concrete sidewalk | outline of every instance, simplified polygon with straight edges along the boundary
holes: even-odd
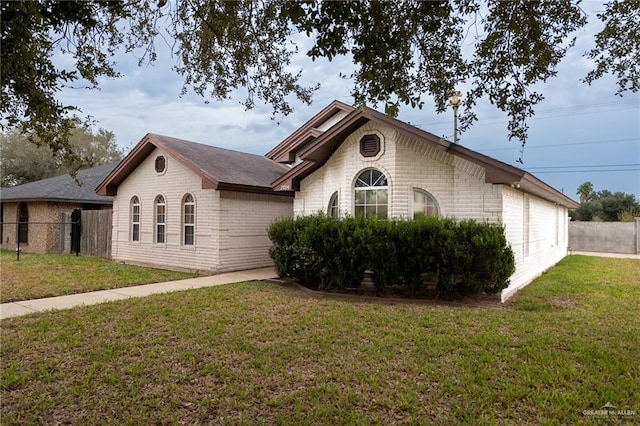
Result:
[[[261,280],[277,277],[273,267],[259,269],[233,272],[182,280],[150,284],[77,294],[62,296],[13,302],[0,304],[0,320],[2,319],[50,310],[66,309],[82,305],[91,305],[100,303],[137,297],[142,297],[154,294],[163,293],[214,286],[246,281]]]
[[[634,254],[614,253],[592,252],[574,251],[570,253],[573,255],[580,255],[600,257],[617,258],[637,259],[640,260],[640,254]]]

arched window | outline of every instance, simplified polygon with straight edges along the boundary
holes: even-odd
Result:
[[[338,192],[334,192],[331,197],[329,202],[328,207],[327,213],[329,217],[336,219],[339,217],[338,195]]]
[[[421,216],[439,216],[439,209],[437,203],[435,199],[432,195],[425,191],[420,189],[414,189],[413,198],[413,217],[415,218]]]
[[[21,243],[28,244],[28,228],[29,216],[27,204],[23,202],[21,202],[18,207],[17,217],[18,227],[18,242]]]
[[[355,185],[355,207],[354,212],[355,216],[376,216],[379,218],[386,219],[388,215],[388,190],[386,177],[379,171],[375,169],[368,169],[361,173],[356,180]]]
[[[131,241],[140,241],[140,201],[138,197],[134,196],[131,200]]]
[[[194,198],[191,194],[187,194],[183,199],[183,245],[194,245],[195,239],[195,202]]]
[[[155,239],[156,243],[165,243],[166,227],[166,205],[164,197],[161,195],[157,195],[155,202]]]

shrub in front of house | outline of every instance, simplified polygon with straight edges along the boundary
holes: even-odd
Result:
[[[425,281],[435,281],[438,274],[441,249],[445,243],[446,230],[456,225],[452,219],[421,216],[414,220],[398,222],[398,233],[396,237],[399,273],[402,282],[407,288],[409,294],[417,294],[423,289]]]
[[[503,227],[495,224],[479,223],[473,220],[465,220],[447,227],[446,225],[438,254],[438,271],[437,278],[439,290],[445,293],[453,292],[476,294],[481,293],[495,294],[508,286],[509,278],[515,270],[515,261],[513,253],[506,240]]]
[[[268,228],[268,234],[273,244],[270,253],[280,277],[294,277],[306,284],[311,284],[323,289],[341,289],[359,287],[367,270],[371,271],[371,275],[377,294],[392,286],[404,286],[410,294],[417,294],[423,287],[426,278],[436,280],[438,292],[483,293],[494,294],[507,287],[510,278],[516,268],[513,253],[506,240],[503,226],[467,220],[458,222],[448,218],[421,217],[414,220],[379,220],[375,218],[348,217],[339,221],[321,214],[292,219],[288,218],[275,222]]]
[[[350,217],[342,220],[336,220],[320,214],[326,225],[318,236],[318,240],[316,246],[325,263],[322,278],[322,289],[342,289],[359,287],[364,278],[367,262],[367,244],[369,237],[370,228],[363,218]]]
[[[269,255],[273,259],[276,272],[280,277],[294,277],[304,284],[317,287],[320,283],[320,279],[324,265],[324,261],[314,249],[312,239],[317,238],[317,225],[323,219],[315,216],[305,216],[297,218],[284,218],[271,224],[268,229],[268,235],[273,243],[269,251]]]

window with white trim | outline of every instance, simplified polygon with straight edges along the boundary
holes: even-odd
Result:
[[[165,243],[166,238],[166,205],[165,198],[161,195],[157,195],[155,202],[155,242],[161,244]]]
[[[368,169],[361,173],[356,180],[355,185],[355,204],[354,212],[355,216],[360,216],[369,217],[375,216],[385,220],[388,216],[388,186],[387,179],[383,173],[376,169]]]
[[[135,195],[131,200],[131,241],[140,241],[140,210],[141,206],[139,198]]]
[[[194,245],[195,241],[195,202],[194,198],[191,194],[187,194],[183,199],[183,245]]]
[[[435,199],[431,194],[426,191],[416,188],[413,192],[413,217],[415,218],[421,216],[439,216],[439,209],[437,203]]]

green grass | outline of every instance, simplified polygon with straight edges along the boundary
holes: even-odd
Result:
[[[192,274],[118,264],[105,259],[61,254],[41,254],[21,253],[19,262],[14,251],[2,250],[0,254],[1,277],[0,286],[0,303],[78,293],[158,282],[195,277],[197,274]]]
[[[3,320],[0,339],[2,424],[367,424],[637,424],[640,419],[640,319],[640,261],[571,256],[526,288],[507,306],[492,309],[409,303],[391,303],[329,298],[306,291],[253,282],[148,297]],[[636,416],[588,417],[582,411],[599,409],[609,401],[620,410],[635,410]]]

